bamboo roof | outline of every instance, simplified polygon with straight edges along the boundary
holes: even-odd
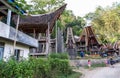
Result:
[[[89,46],[94,45],[98,46],[99,44],[93,31],[91,26],[88,26],[84,27],[83,31],[79,39],[79,42],[85,42],[86,44],[84,45]]]
[[[23,31],[23,32],[32,33],[33,33],[34,29],[36,33],[45,33],[48,27],[48,23],[49,21],[50,30],[51,32],[53,28],[56,20],[59,19],[60,16],[64,10],[67,4],[64,4],[64,5],[60,7],[60,8],[53,12],[45,14],[35,15],[26,15],[22,18],[23,17],[20,18],[19,29]],[[17,16],[14,16],[13,19],[16,25],[17,21],[16,18],[17,20]]]

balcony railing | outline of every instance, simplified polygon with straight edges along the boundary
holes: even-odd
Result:
[[[47,53],[45,52],[40,53],[34,52],[36,53],[31,53],[28,55],[35,56],[47,55]]]
[[[8,25],[1,22],[0,23],[0,37],[8,39],[14,41],[15,37],[14,39],[15,35],[16,30],[12,27],[8,26]],[[35,39],[20,31],[19,30],[17,36],[16,41],[20,43],[21,43],[34,47],[38,47],[38,40]]]

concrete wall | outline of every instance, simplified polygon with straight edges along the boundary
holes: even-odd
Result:
[[[33,47],[38,47],[38,40],[37,40],[34,38],[33,38],[30,36],[20,31],[19,30],[17,36],[16,41]],[[14,40],[15,34],[15,30],[16,32],[15,28],[8,26],[8,25],[1,22],[0,23],[0,37],[12,40]]]
[[[0,38],[0,42],[1,42],[5,43],[4,48],[4,52],[3,59],[5,60],[9,59],[10,55],[14,53],[12,53],[13,51],[13,42],[6,40],[4,40]],[[16,47],[16,49],[20,49],[21,50],[20,55],[22,57],[27,59],[29,56],[29,46],[23,45],[21,44],[17,44]]]
[[[8,38],[9,36],[9,31],[10,33],[9,29],[10,31],[10,26],[7,25],[1,22],[0,23],[0,37],[3,37]]]
[[[29,45],[34,47],[38,47],[38,40],[35,39],[30,36],[29,36],[26,34],[22,32],[18,31],[18,34],[16,39],[17,41],[18,42]],[[9,39],[14,40],[15,33],[15,29],[11,27],[10,26],[10,30]]]

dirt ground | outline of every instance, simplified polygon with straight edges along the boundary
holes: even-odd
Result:
[[[75,69],[74,71],[81,72],[83,74],[82,77],[79,78],[120,78],[120,63],[115,65],[114,64],[114,68],[110,66],[108,67],[102,67],[91,69],[85,69],[81,67],[79,69]]]

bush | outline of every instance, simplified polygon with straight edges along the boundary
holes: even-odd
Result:
[[[50,75],[51,70],[50,69],[49,60],[44,59],[40,58],[36,58],[35,60],[35,58],[31,61],[33,64],[34,75],[33,73],[34,77],[35,78],[52,78],[50,77],[51,73]]]
[[[27,78],[29,78],[27,77],[32,78],[33,71],[31,65],[28,61],[25,60],[25,61],[18,62],[14,60],[11,59],[6,62],[2,61],[0,63],[0,70],[1,70],[0,74],[0,78],[23,78],[23,77]]]
[[[61,74],[65,74],[66,75],[70,73],[71,73],[72,70],[70,66],[69,67],[69,62],[70,61],[66,60],[56,58],[54,59],[50,59],[50,62],[51,70],[54,70]]]
[[[72,70],[69,64],[68,55],[67,53],[53,53],[49,55],[49,57],[51,69],[52,70],[56,71],[58,74],[56,75],[62,75],[60,74],[65,75],[71,74]],[[54,73],[54,72],[53,71],[53,73]],[[57,78],[57,77],[56,76],[56,78]]]
[[[54,58],[63,59],[68,59],[69,57],[67,53],[53,53],[49,55],[49,58],[53,58],[54,60]]]
[[[69,67],[69,62],[66,54],[62,54],[58,55],[60,54],[55,55],[57,54],[53,55],[51,53],[51,57],[50,55],[49,59],[37,58],[30,58],[29,60],[25,60],[19,61],[19,62],[13,59],[8,60],[7,62],[3,61],[0,61],[0,78],[59,78],[57,77],[61,75],[66,77],[67,76],[72,73],[72,70],[70,66]]]

